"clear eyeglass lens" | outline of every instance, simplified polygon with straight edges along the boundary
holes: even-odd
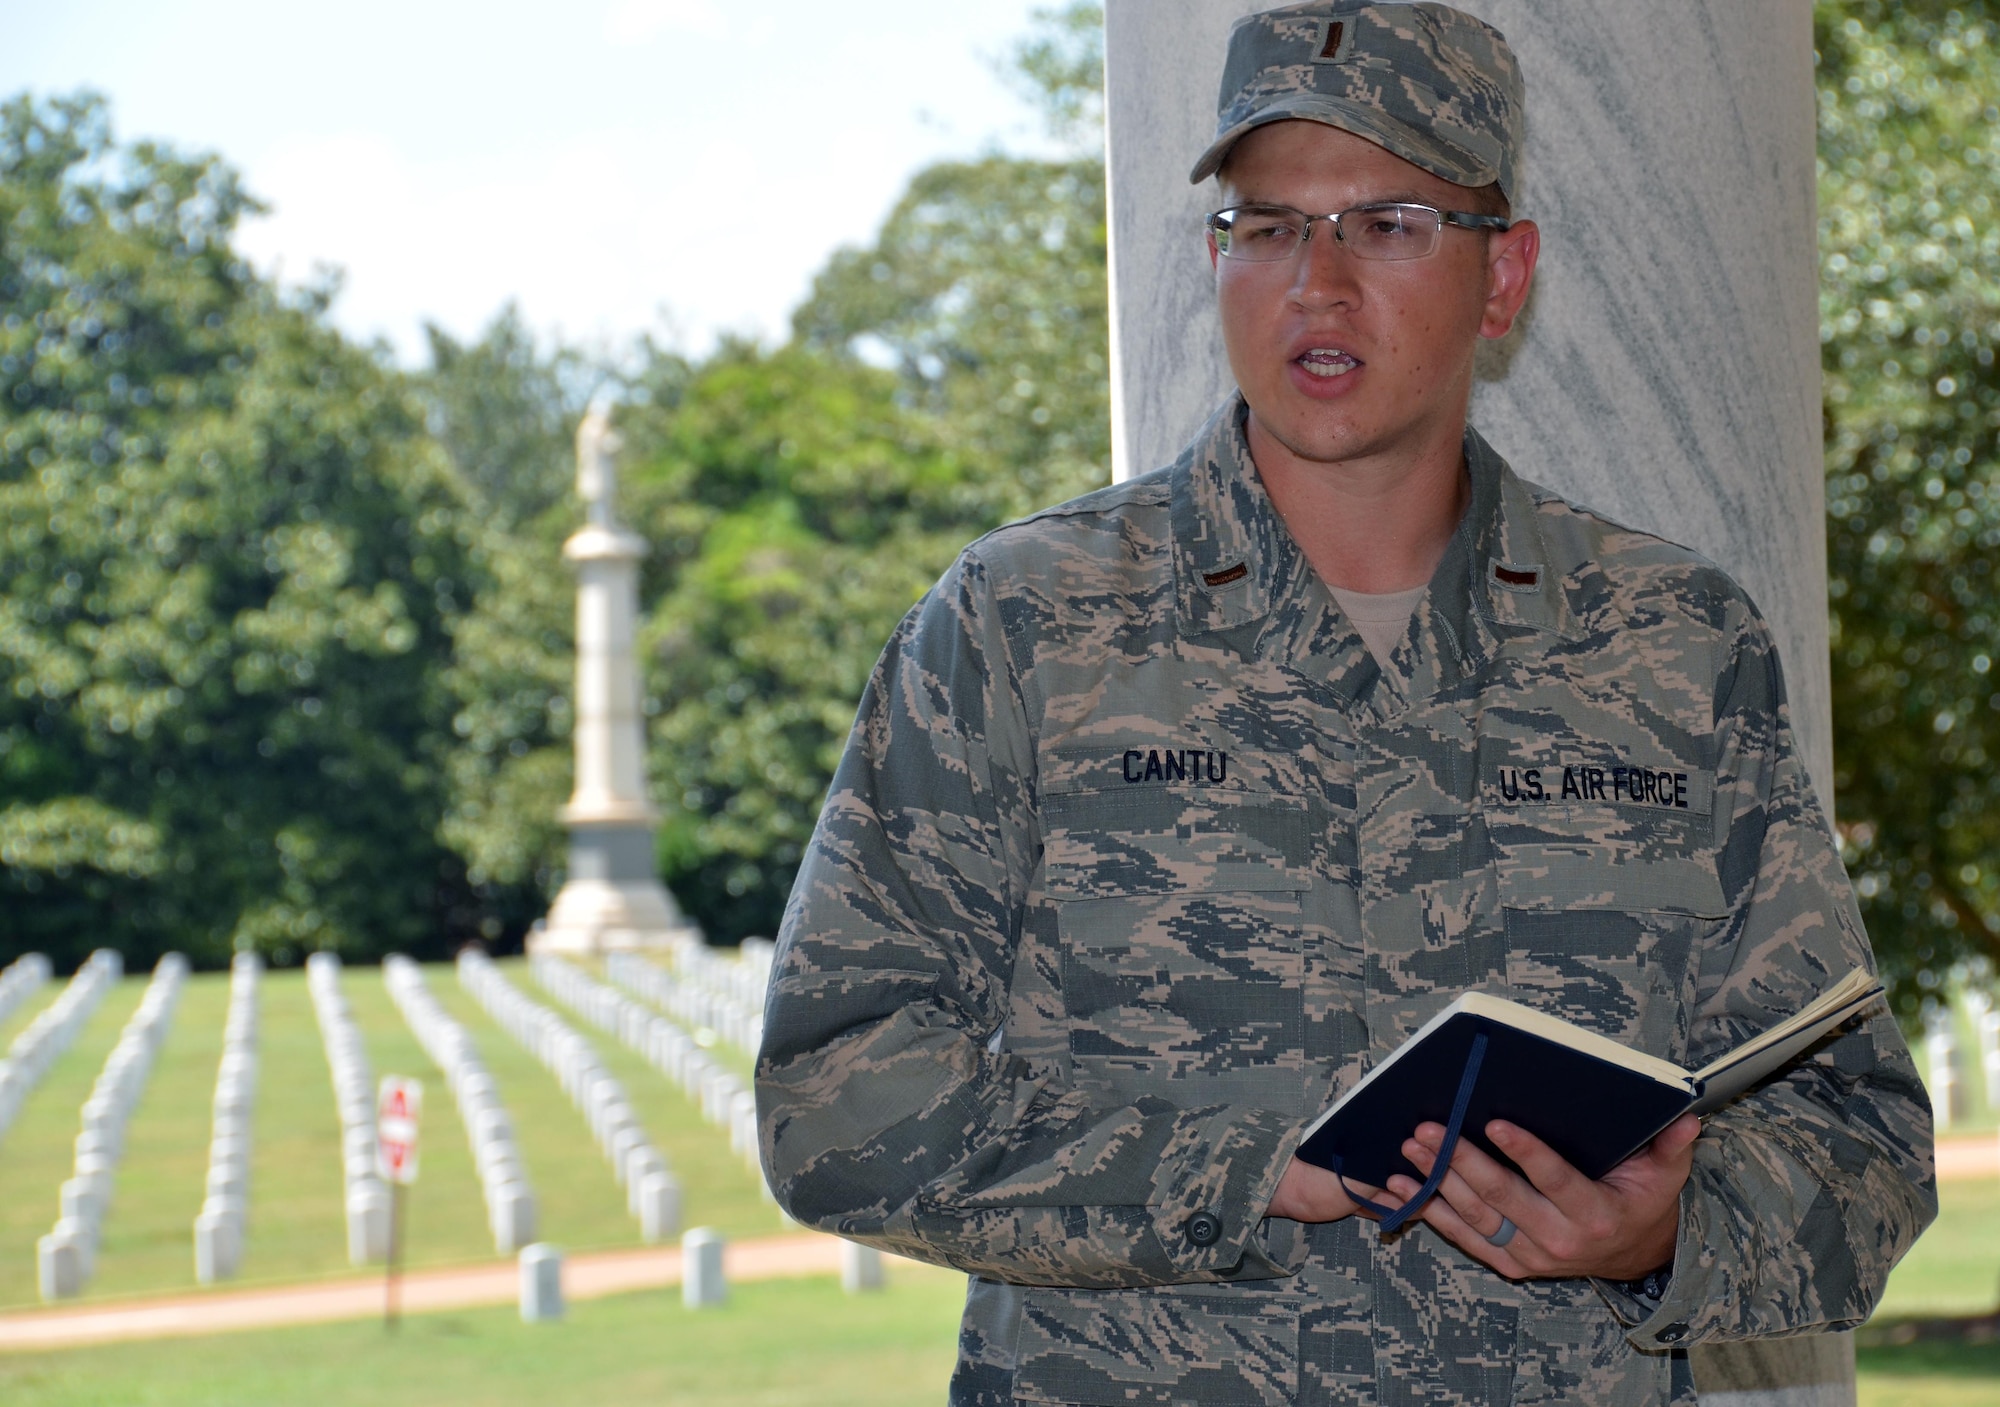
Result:
[[[1409,204],[1388,204],[1360,207],[1341,213],[1340,232],[1344,243],[1360,257],[1384,260],[1398,260],[1424,257],[1435,249],[1439,233],[1439,215],[1428,207]]]
[[[1389,261],[1414,259],[1428,256],[1437,247],[1442,221],[1438,211],[1423,205],[1394,203],[1353,207],[1334,216],[1340,242],[1359,258]],[[1239,206],[1219,212],[1211,220],[1219,251],[1229,258],[1253,262],[1269,262],[1292,257],[1306,240],[1309,218],[1300,211],[1274,206]]]
[[[1243,206],[1222,211],[1214,218],[1220,251],[1233,259],[1261,262],[1289,258],[1306,238],[1307,219],[1301,212],[1282,207]]]

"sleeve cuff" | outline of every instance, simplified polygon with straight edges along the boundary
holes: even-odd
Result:
[[[1719,1305],[1731,1299],[1734,1288],[1713,1249],[1716,1206],[1703,1188],[1704,1170],[1699,1156],[1681,1193],[1679,1227],[1673,1261],[1634,1288],[1633,1282],[1592,1281],[1613,1312],[1627,1328],[1627,1341],[1638,1350],[1654,1352],[1684,1347],[1714,1333]],[[1647,1281],[1659,1294],[1647,1295]]]
[[[1296,1117],[1265,1110],[1227,1108],[1217,1111],[1191,1131],[1189,1144],[1164,1161],[1153,1207],[1156,1234],[1168,1261],[1189,1278],[1238,1279],[1280,1278],[1297,1272],[1305,1258],[1305,1237],[1266,1234],[1265,1211],[1296,1148],[1302,1127]]]

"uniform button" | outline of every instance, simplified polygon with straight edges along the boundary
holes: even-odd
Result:
[[[1190,1218],[1186,1225],[1185,1232],[1188,1241],[1197,1247],[1204,1248],[1214,1245],[1221,1239],[1222,1225],[1218,1217],[1207,1211],[1201,1211]]]
[[[1668,1344],[1675,1344],[1685,1339],[1689,1331],[1688,1325],[1683,1322],[1676,1322],[1663,1327],[1656,1335],[1657,1341]]]

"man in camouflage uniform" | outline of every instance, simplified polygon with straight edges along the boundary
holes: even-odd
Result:
[[[1384,1238],[1351,1194],[1408,1200],[1417,1180],[1355,1190],[1292,1157],[1302,1127],[1464,989],[1498,992],[1692,1068],[1788,1015],[1872,955],[1796,749],[1769,631],[1739,587],[1695,554],[1604,520],[1520,479],[1465,422],[1476,341],[1506,333],[1530,286],[1538,232],[1506,216],[1520,138],[1520,79],[1500,35],[1445,6],[1312,3],[1250,18],[1232,34],[1217,140],[1194,173],[1222,180],[1210,234],[1223,327],[1240,390],[1172,466],[1001,530],[973,545],[896,632],[873,679],[793,896],[774,971],[758,1078],[764,1158],[781,1201],[802,1222],[971,1272],[954,1403],[1689,1403],[1687,1345],[1854,1325],[1935,1208],[1928,1106],[1896,1027],[1880,1011],[1701,1126],[1690,1115],[1597,1183],[1519,1130],[1486,1129],[1527,1178],[1463,1143],[1417,1224]],[[1427,1173],[1443,1130],[1421,1125],[1404,1150]]]

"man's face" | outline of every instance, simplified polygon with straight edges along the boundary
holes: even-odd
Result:
[[[1251,447],[1261,467],[1274,450],[1319,465],[1374,461],[1393,468],[1404,456],[1456,452],[1470,392],[1474,351],[1480,336],[1503,336],[1526,294],[1534,250],[1519,268],[1520,245],[1533,245],[1533,227],[1523,223],[1503,236],[1445,226],[1437,251],[1423,259],[1390,262],[1358,259],[1335,240],[1330,226],[1320,221],[1296,258],[1276,263],[1249,263],[1212,256],[1227,354],[1251,414]],[[1236,144],[1222,172],[1221,205],[1274,202],[1317,215],[1375,201],[1414,201],[1445,210],[1470,210],[1472,194],[1358,137],[1313,121],[1290,120],[1255,129]]]

